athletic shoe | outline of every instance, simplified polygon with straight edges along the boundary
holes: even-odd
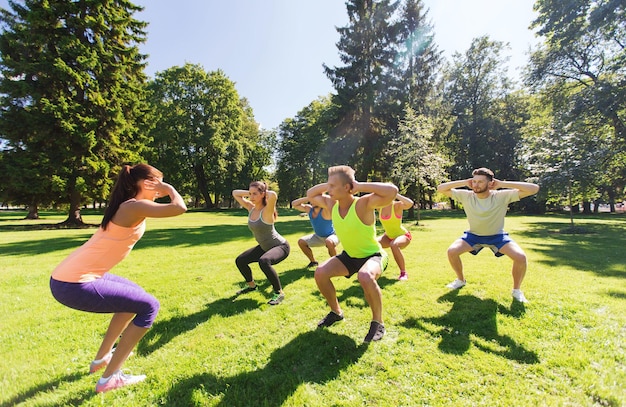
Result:
[[[371,321],[369,331],[364,340],[365,343],[368,343],[372,341],[376,341],[381,340],[385,333],[385,329],[384,325],[376,321]]]
[[[401,271],[400,276],[399,274],[398,280],[403,281],[408,280],[408,273],[407,275],[406,271]]]
[[[251,292],[256,291],[258,287],[256,284],[254,287],[247,286],[244,288],[237,291],[236,294],[237,296]]]
[[[323,319],[318,322],[318,328],[326,327],[330,327],[332,325],[336,322],[343,320],[344,318],[343,314],[340,315],[334,312],[335,311],[330,311]]]
[[[112,357],[115,348],[114,348],[109,352],[101,359],[97,361],[93,360],[90,364],[89,369],[89,374],[92,374],[103,368],[105,368],[109,363]]]
[[[318,262],[317,261],[313,261],[311,262],[305,267],[309,268],[316,267],[318,266]]]
[[[455,279],[452,283],[448,284],[447,287],[454,290],[457,289],[459,289],[465,286],[466,285],[466,281],[457,279]]]
[[[268,301],[268,304],[273,305],[277,305],[281,303],[285,297],[283,293],[273,293],[273,294],[272,298]]]
[[[523,293],[520,289],[513,289],[512,291],[512,295],[514,299],[522,303],[527,303],[529,302],[526,298]]]
[[[96,385],[96,393],[100,393],[105,392],[123,387],[141,382],[146,379],[146,375],[135,375],[125,374],[120,370],[115,371],[104,384],[99,381]]]

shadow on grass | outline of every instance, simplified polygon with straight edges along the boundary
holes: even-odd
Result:
[[[626,278],[626,270],[623,266],[626,262],[626,253],[623,249],[623,242],[626,229],[623,225],[609,224],[587,224],[579,222],[578,226],[586,228],[590,233],[586,234],[577,234],[563,233],[563,229],[567,228],[569,224],[554,222],[538,222],[527,225],[526,230],[516,232],[516,234],[538,241],[527,248],[543,254],[545,259],[540,261],[552,267],[566,265],[579,270],[590,271],[601,276]]]
[[[179,335],[192,330],[202,323],[206,322],[212,317],[216,315],[227,317],[233,316],[250,310],[257,309],[260,305],[258,302],[248,298],[240,299],[233,301],[234,297],[220,299],[207,305],[203,309],[193,314],[173,317],[168,320],[160,321],[156,321],[137,346],[137,351],[139,355],[145,356],[155,351],[163,346]]]
[[[615,298],[622,299],[626,300],[626,292],[612,291],[611,291],[606,294],[609,296]]]
[[[159,229],[151,229],[149,224],[143,237],[137,244],[134,250],[150,247],[185,247],[207,245],[237,240],[249,239],[252,245],[254,241],[244,219],[242,224],[231,224],[209,225],[195,227]],[[66,237],[42,238],[46,231],[37,229],[40,233],[36,239],[9,243],[0,245],[0,255],[23,256],[42,254],[77,248],[89,239],[95,231],[95,229],[85,236],[70,236]],[[297,219],[281,222],[276,226],[282,234],[296,233],[302,230],[306,231],[306,225],[302,220]]]
[[[452,307],[443,317],[417,319],[411,318],[402,323],[404,327],[421,329],[440,339],[439,348],[444,353],[461,355],[467,352],[472,344],[483,352],[495,354],[522,363],[534,364],[539,362],[538,356],[534,352],[527,350],[508,336],[498,334],[496,318],[497,312],[504,312],[510,315],[519,316],[524,313],[524,305],[518,302],[513,303],[510,311],[497,304],[494,300],[483,300],[471,295],[458,295],[459,290],[454,290],[440,297],[437,302],[452,302]],[[439,327],[439,329],[432,329],[428,325],[433,324]]]
[[[88,375],[85,373],[74,373],[62,376],[48,382],[39,384],[27,390],[23,391],[2,403],[3,406],[10,406],[19,404],[38,397],[38,395],[51,392],[58,388],[61,383],[77,381]],[[74,394],[72,398],[67,400],[63,400],[63,405],[79,405],[95,393],[92,391],[85,391],[79,394]]]
[[[187,406],[205,403],[209,400],[215,402],[218,397],[220,403],[210,405],[223,406],[280,406],[304,383],[314,383],[321,384],[334,379],[344,370],[358,361],[367,348],[365,344],[359,346],[349,337],[332,333],[322,328],[299,335],[284,346],[273,352],[267,365],[261,369],[229,377],[217,377],[210,374],[200,374],[177,381],[165,397],[165,404],[173,406]]]

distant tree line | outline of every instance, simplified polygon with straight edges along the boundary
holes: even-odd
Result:
[[[129,1],[9,0],[10,10],[0,10],[0,169],[4,175],[0,187],[0,202],[28,206],[30,218],[36,218],[40,207],[61,206],[68,209],[67,225],[82,224],[80,210],[86,205],[104,203],[121,164],[146,160],[163,170],[169,180],[197,207],[231,206],[230,191],[255,179],[271,180],[283,204],[303,195],[308,187],[325,179],[328,165],[349,164],[357,170],[357,178],[393,182],[418,204],[417,212],[434,204],[436,185],[444,180],[468,177],[474,167],[492,167],[499,179],[530,179],[542,186],[540,194],[522,205],[528,212],[581,203],[590,212],[592,202],[616,203],[623,199],[626,185],[626,7],[622,0],[572,0],[565,6],[552,0],[536,0],[537,19],[529,24],[544,41],[533,51],[521,85],[510,80],[506,70],[508,45],[483,36],[473,40],[468,50],[445,61],[437,47],[432,24],[421,0],[346,0],[348,25],[338,28],[341,66],[323,66],[335,92],[318,98],[273,130],[260,129],[251,107],[222,70],[208,72],[198,65],[173,66],[148,79],[144,72],[147,56],[140,53],[139,45],[146,40],[145,24],[132,16],[142,9]]]

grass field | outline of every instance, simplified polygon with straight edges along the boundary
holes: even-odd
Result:
[[[506,229],[528,254],[529,268],[523,287],[530,304],[512,303],[509,258],[495,258],[485,250],[477,256],[463,255],[468,286],[452,293],[444,285],[455,278],[446,259],[446,248],[467,226],[461,212],[425,212],[419,226],[406,221],[415,238],[405,251],[409,281],[397,282],[398,269],[393,260],[379,281],[383,291],[387,335],[379,342],[363,345],[371,314],[356,279],[336,279],[335,283],[346,319],[326,330],[316,330],[316,323],[328,310],[296,241],[311,229],[307,219],[283,210],[276,226],[292,245],[291,255],[277,267],[287,297],[280,306],[268,306],[272,288],[256,265],[252,270],[262,290],[232,300],[243,281],[233,262],[237,255],[254,244],[242,211],[190,212],[176,218],[148,220],[147,231],[128,258],[112,271],[137,282],[159,299],[162,307],[156,322],[124,367],[132,373],[149,375],[145,383],[103,394],[93,392],[97,377],[86,374],[109,320],[109,316],[74,311],[54,301],[47,286],[51,269],[92,234],[94,229],[60,230],[42,227],[64,220],[65,214],[45,213],[39,221],[25,221],[23,212],[0,211],[0,404],[32,406],[80,405],[93,406],[448,406],[626,406],[626,216],[610,214],[576,218],[576,224],[590,230],[590,234],[564,234],[569,218],[560,215],[530,216],[508,215]],[[101,214],[85,212],[85,221],[99,224]],[[325,260],[328,254],[320,248],[314,251],[319,260]]]

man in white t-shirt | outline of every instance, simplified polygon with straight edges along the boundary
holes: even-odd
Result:
[[[469,223],[469,229],[449,247],[447,252],[449,261],[457,276],[456,280],[446,286],[452,289],[458,289],[464,286],[466,282],[463,272],[463,265],[459,255],[469,252],[475,255],[485,247],[490,248],[497,257],[506,255],[513,260],[512,272],[513,280],[512,297],[521,302],[528,302],[521,290],[521,284],[527,270],[527,260],[524,252],[519,245],[510,238],[508,234],[504,232],[504,220],[509,203],[518,201],[522,198],[536,194],[540,187],[534,183],[502,181],[495,179],[492,171],[486,168],[480,168],[474,170],[470,179],[449,182],[439,185],[438,191],[462,204]],[[463,187],[469,187],[470,189],[458,189]]]

